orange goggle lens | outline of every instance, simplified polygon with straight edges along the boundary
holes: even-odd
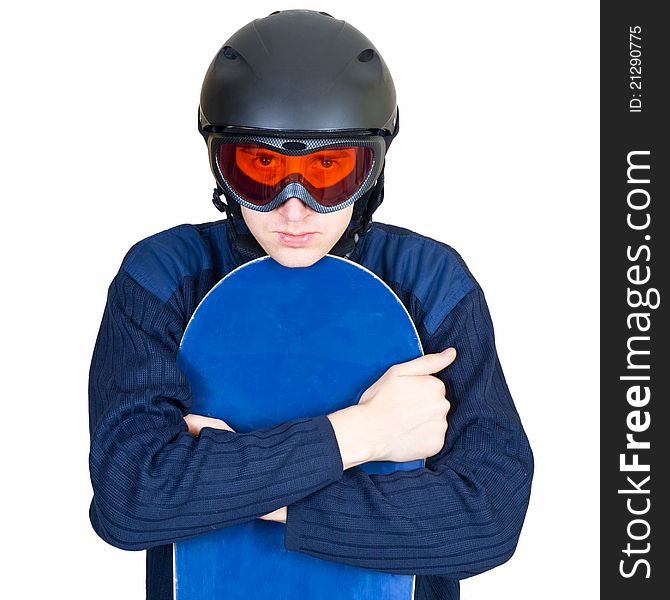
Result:
[[[268,204],[288,183],[298,182],[305,186],[312,196],[323,206],[335,206],[353,195],[363,184],[372,169],[374,154],[371,148],[355,146],[341,146],[318,150],[311,153],[292,157],[256,144],[230,144],[222,144],[218,150],[219,163],[224,178],[247,200],[258,205]]]

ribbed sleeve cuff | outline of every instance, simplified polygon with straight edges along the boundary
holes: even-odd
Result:
[[[332,482],[340,480],[343,474],[343,461],[335,433],[331,423],[327,416],[324,415],[313,418],[313,422],[318,428],[323,442],[327,449],[327,455],[333,459],[328,466],[328,477]]]

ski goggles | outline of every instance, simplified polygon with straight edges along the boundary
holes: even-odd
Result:
[[[327,213],[339,210],[353,203],[367,192],[375,183],[383,167],[385,147],[384,138],[380,136],[368,136],[328,138],[281,138],[277,137],[212,133],[208,140],[212,170],[227,195],[246,208],[264,212],[271,211],[289,198],[297,197],[317,212]]]

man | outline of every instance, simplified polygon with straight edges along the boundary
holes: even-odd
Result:
[[[94,493],[90,514],[94,530],[109,543],[129,550],[147,549],[147,597],[151,600],[172,598],[172,543],[216,529],[258,518],[285,522],[285,548],[321,558],[394,573],[417,574],[415,599],[459,598],[459,580],[499,565],[513,555],[528,504],[533,467],[532,454],[497,359],[491,321],[482,290],[456,252],[444,244],[399,227],[371,222],[372,215],[383,199],[384,156],[399,129],[394,84],[379,51],[357,29],[324,13],[282,10],[242,27],[221,49],[207,71],[201,95],[199,129],[207,143],[211,167],[217,182],[214,203],[228,217],[220,222],[176,227],[139,242],[128,252],[111,286],[91,365],[90,384],[91,475]],[[329,252],[359,263],[376,273],[396,292],[412,316],[427,355],[389,369],[354,405],[329,415],[293,420],[251,433],[233,432],[225,421],[190,414],[190,388],[175,362],[181,336],[198,303],[218,280],[240,264],[266,253],[286,267],[305,268]],[[371,476],[356,466],[371,460],[405,461],[426,458],[425,469]]]

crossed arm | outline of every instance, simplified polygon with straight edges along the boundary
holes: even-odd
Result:
[[[532,455],[500,369],[482,293],[474,289],[453,311],[423,347],[429,353],[454,345],[460,354],[452,366],[440,374],[453,405],[444,446],[422,469],[387,475],[369,475],[356,466],[346,469],[328,418],[299,419],[247,434],[202,425],[195,436],[184,419],[190,408],[190,387],[176,367],[176,354],[184,325],[183,298],[162,302],[122,273],[112,284],[91,367],[90,389],[91,441],[90,469],[94,493],[90,518],[97,533],[112,545],[134,551],[169,543],[256,518],[286,521],[286,548],[323,558],[395,573],[434,574],[458,579],[472,575],[506,561],[514,551],[527,506],[532,472]]]
[[[457,353],[454,348],[447,348],[443,352],[426,355],[392,366],[362,394],[357,404],[343,408],[327,416],[336,438],[344,471],[367,461],[382,460],[403,461],[424,459],[438,452],[443,446],[447,427],[446,418],[450,405],[445,397],[446,389],[442,381],[431,374],[443,370],[452,363]],[[233,428],[223,420],[191,413],[184,417],[190,434],[198,436],[204,427],[234,432]],[[286,523],[288,507],[284,506],[259,518]]]

